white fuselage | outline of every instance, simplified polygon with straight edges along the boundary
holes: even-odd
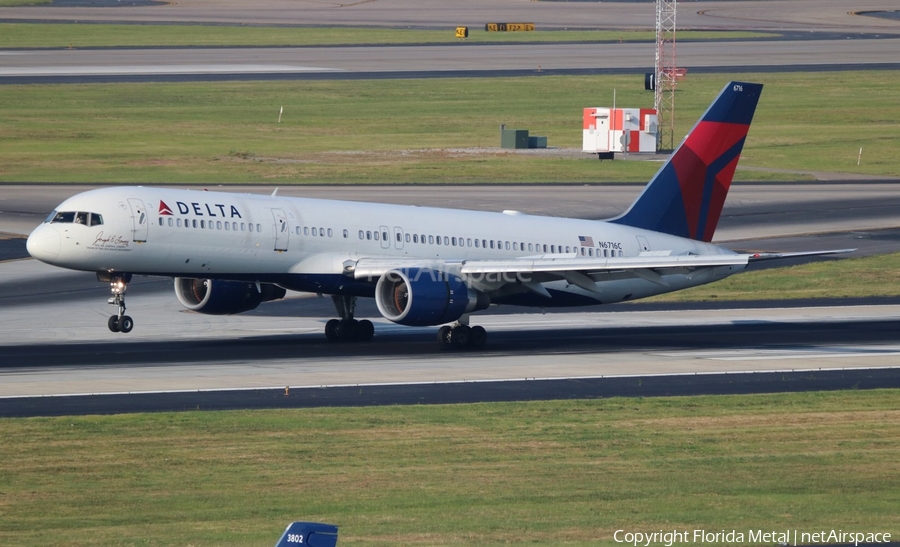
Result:
[[[416,259],[454,263],[476,260],[512,260],[524,257],[563,258],[593,257],[602,258],[650,256],[654,254],[699,256],[733,254],[729,250],[707,243],[607,222],[534,216],[512,212],[496,213],[382,204],[144,187],[111,187],[79,194],[63,202],[28,239],[28,251],[36,258],[53,265],[78,270],[187,277],[245,280],[276,283],[289,289],[337,294],[343,291],[366,296],[365,283],[339,283],[347,261],[363,259]],[[587,291],[565,281],[549,281],[546,286],[584,298],[584,304],[638,298],[714,281],[743,269],[739,265],[670,273],[665,276],[665,283],[639,277],[606,274],[595,280],[604,286],[603,292]],[[55,214],[86,212],[85,221],[53,220]]]

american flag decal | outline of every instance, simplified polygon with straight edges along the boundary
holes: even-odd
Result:
[[[588,247],[593,247],[594,243],[592,237],[588,236],[579,236],[579,239],[581,246]]]

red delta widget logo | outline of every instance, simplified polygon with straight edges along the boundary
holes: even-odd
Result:
[[[239,218],[243,218],[241,214],[234,205],[200,203],[196,202],[187,203],[176,201],[176,207],[180,215],[187,215],[193,213],[193,215],[202,217]],[[164,201],[160,200],[158,214],[162,216],[174,216],[173,209],[168,205]]]

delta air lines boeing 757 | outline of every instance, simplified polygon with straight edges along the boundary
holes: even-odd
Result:
[[[283,298],[288,290],[331,295],[340,317],[325,324],[325,336],[332,341],[364,341],[373,337],[373,323],[353,318],[357,297],[374,297],[381,315],[398,325],[439,326],[438,341],[447,347],[482,346],[488,337],[483,327],[470,325],[470,315],[495,303],[546,308],[603,304],[637,299],[705,284],[742,271],[750,261],[818,253],[748,255],[710,244],[762,89],[761,84],[730,82],[629,209],[619,217],[604,221],[541,217],[510,211],[497,213],[339,201],[141,187],[111,187],[81,193],[62,202],[28,238],[27,249],[34,258],[59,267],[96,272],[100,281],[111,283],[111,303],[119,310],[107,320],[111,332],[130,333],[135,323],[125,312],[125,288],[133,275],[173,276],[176,296],[187,309],[203,314],[234,314],[254,309],[262,302]]]

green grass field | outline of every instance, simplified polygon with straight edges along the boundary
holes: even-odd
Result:
[[[0,420],[0,543],[11,546],[62,543],[73,546],[272,545],[290,520],[311,519],[340,525],[340,545],[610,545],[614,530],[649,531],[680,529],[850,530],[900,533],[900,419],[895,390],[789,394],[337,409],[151,414]]]
[[[652,162],[599,162],[591,155],[510,154],[499,151],[499,124],[548,137],[550,147],[581,149],[581,114],[584,107],[611,104],[614,89],[619,105],[650,106],[653,99],[638,76],[542,77],[523,78],[201,83],[183,83],[3,86],[4,102],[0,115],[0,182],[201,183],[242,182],[274,184],[345,183],[607,182],[648,180],[660,164]],[[766,85],[741,163],[746,166],[900,176],[900,164],[895,159],[900,104],[893,100],[895,71],[820,74],[774,74],[690,75],[678,88],[677,138],[686,133],[729,77],[763,81]],[[738,180],[793,179],[793,175],[739,171]],[[861,165],[857,166],[859,147],[864,148]],[[822,89],[825,78],[834,84]],[[282,123],[276,123],[283,105]]]
[[[120,24],[75,24],[1,23],[0,28],[0,49],[23,48],[145,47],[162,46],[168,47],[215,46],[290,46],[410,44],[450,44],[460,42],[455,36],[455,28],[432,30],[397,28],[370,28],[332,27],[328,28],[226,25]],[[531,32],[487,32],[482,29],[470,28],[467,43],[502,42],[654,42],[655,31],[569,30],[538,30]],[[734,31],[701,31],[683,30],[678,33],[679,40],[755,39],[777,36],[769,33]]]
[[[739,274],[715,283],[646,299],[640,302],[662,301],[675,302],[702,301],[730,301],[778,299],[854,298],[900,296],[900,253],[859,258],[845,258],[783,268],[775,268]]]

